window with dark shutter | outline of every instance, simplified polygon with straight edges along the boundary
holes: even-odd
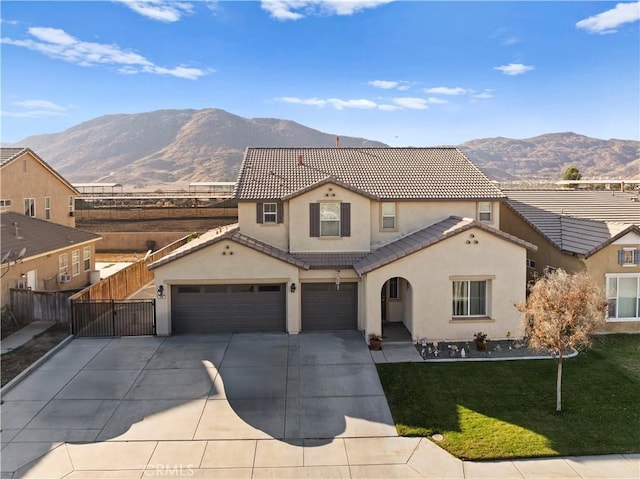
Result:
[[[277,223],[283,223],[284,220],[283,203],[277,203]]]
[[[633,248],[624,248],[619,250],[618,251],[618,264],[625,266],[632,266],[640,264],[640,256],[637,249]]]
[[[320,237],[320,207],[319,203],[309,203],[309,219],[310,233],[310,237]]]
[[[341,203],[340,212],[340,236],[345,237],[350,237],[351,232],[350,223],[350,203]]]
[[[257,203],[256,206],[256,220],[259,224],[263,223],[263,203]]]

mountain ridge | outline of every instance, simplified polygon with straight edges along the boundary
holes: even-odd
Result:
[[[217,108],[200,109],[165,109],[142,113],[105,115],[77,124],[62,132],[30,136],[9,146],[30,147],[70,182],[88,182],[107,181],[138,185],[235,180],[246,147],[335,147],[336,136],[340,136],[340,147],[386,147],[384,143],[368,139],[325,133],[289,120],[274,118],[245,118]],[[559,180],[567,166],[577,166],[585,179],[599,177],[640,179],[640,141],[615,139],[603,140],[571,132],[558,132],[522,139],[499,137],[470,140],[457,146],[489,177],[499,181],[527,179]]]

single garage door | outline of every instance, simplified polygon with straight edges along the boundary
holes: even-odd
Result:
[[[286,330],[285,284],[235,285],[172,285],[172,334],[189,333],[265,332]]]
[[[302,283],[302,329],[307,331],[314,330],[350,330],[357,329],[357,283],[341,283],[338,291],[335,283]]]

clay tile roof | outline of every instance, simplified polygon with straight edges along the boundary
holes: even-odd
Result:
[[[536,250],[536,246],[513,236],[482,224],[472,219],[451,216],[441,221],[377,249],[354,264],[355,271],[361,275],[426,248],[446,239],[461,233],[471,228],[477,228],[529,249]]]
[[[323,182],[332,181],[365,195],[382,200],[463,199],[501,199],[505,196],[459,149],[452,147],[435,147],[431,148],[248,148],[241,167],[235,191],[236,198],[241,201],[272,200],[289,198]]]
[[[164,265],[195,252],[203,249],[226,239],[263,253],[301,268],[308,269],[308,265],[299,259],[280,249],[240,233],[239,224],[231,225],[210,230],[194,240],[187,243],[166,256],[150,264],[147,268],[151,270]]]
[[[591,191],[571,190],[524,190],[506,192],[508,197],[507,204],[518,215],[560,250],[572,254],[587,257],[595,253],[614,240],[632,230],[637,230],[640,225],[640,196],[634,192]]]

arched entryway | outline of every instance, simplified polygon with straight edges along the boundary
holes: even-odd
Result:
[[[413,323],[412,310],[413,312],[413,289],[409,281],[402,277],[391,277],[382,285],[380,297],[381,319],[382,324],[381,326],[382,334],[386,341],[411,341],[411,334]]]

